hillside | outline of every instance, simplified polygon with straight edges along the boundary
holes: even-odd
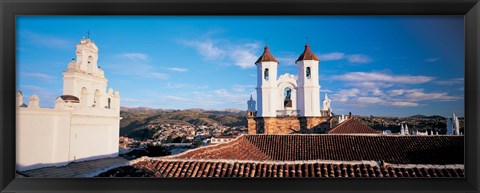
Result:
[[[143,107],[132,108],[122,107],[120,113],[123,118],[120,122],[120,135],[136,136],[136,133],[151,133],[146,130],[154,125],[170,124],[179,125],[204,126],[246,126],[245,111],[235,110],[219,111],[198,109],[178,110],[173,110],[155,109]]]

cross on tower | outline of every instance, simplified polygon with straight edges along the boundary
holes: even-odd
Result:
[[[265,38],[265,45],[268,46],[268,38]]]
[[[309,37],[307,36],[305,36],[306,43],[308,44],[309,40]]]
[[[89,30],[87,32],[87,38],[90,39],[90,34],[91,34]]]

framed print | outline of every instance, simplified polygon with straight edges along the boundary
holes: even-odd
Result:
[[[56,2],[2,1],[2,11],[1,120],[1,192],[79,191],[92,192],[244,192],[329,192],[333,191],[352,192],[384,191],[389,192],[478,192],[478,106],[479,8],[478,1],[409,1],[368,2],[299,1],[199,2],[186,1],[100,2],[76,1]]]

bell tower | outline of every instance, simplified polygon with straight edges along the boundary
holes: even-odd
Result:
[[[255,63],[257,66],[257,108],[257,117],[276,117],[277,97],[277,72],[278,62],[269,51],[269,47],[265,45],[264,52]]]
[[[320,61],[316,55],[311,51],[310,46],[306,43],[304,51],[299,57],[296,61],[298,72],[298,98],[297,103],[299,111],[299,116],[306,117],[321,117],[320,106],[320,92],[319,77],[318,73],[319,69],[319,63]]]
[[[98,48],[92,40],[88,38],[82,38],[79,44],[76,45],[76,60],[72,59],[67,66],[67,70],[63,71],[63,95],[72,95],[81,99],[80,102],[83,107],[91,106],[102,107],[108,105],[103,99],[107,90],[106,86],[108,81],[104,76],[104,72],[97,66],[98,56]]]

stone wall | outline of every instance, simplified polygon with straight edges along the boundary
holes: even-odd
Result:
[[[328,117],[257,117],[255,118],[251,117],[247,117],[248,127],[248,134],[280,134],[303,133],[321,133],[330,127],[327,121]]]

